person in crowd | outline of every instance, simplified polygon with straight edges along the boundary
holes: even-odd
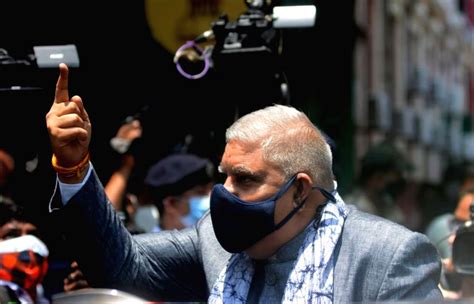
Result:
[[[0,197],[0,303],[50,303],[44,296],[42,284],[48,269],[48,261],[49,251],[46,245],[38,237],[38,230],[35,224],[25,214],[22,207],[18,205],[13,201],[4,197]]]
[[[151,202],[156,206],[159,212],[159,226],[154,228],[153,231],[180,229],[193,226],[210,207],[210,194],[213,184],[213,166],[210,160],[188,153],[179,153],[177,154],[172,154],[160,160],[150,167],[145,178],[146,192],[150,198]]]
[[[15,203],[12,199],[4,197],[0,197],[0,241],[9,239],[25,235],[33,235],[38,236],[38,229],[25,213],[23,207]]]
[[[452,258],[443,260],[443,266],[447,273],[448,272],[456,273],[460,278],[461,283],[459,291],[456,293],[459,299],[474,299],[474,259],[472,254],[472,250],[474,247],[474,228],[473,224],[474,218],[474,202],[471,200],[469,204],[470,213],[469,220],[463,223],[450,238],[452,241]],[[460,212],[463,212],[464,207],[460,206]]]
[[[143,130],[140,121],[136,119],[134,119],[125,122],[118,130],[116,136],[113,137],[110,142],[112,147],[121,157],[121,162],[119,168],[113,172],[104,188],[110,201],[118,212],[123,211],[124,207],[123,201],[126,200],[127,187],[130,177],[135,166],[135,155],[130,150],[134,141],[142,137]]]
[[[470,272],[467,273],[458,271],[455,265],[455,261],[451,254],[451,256],[442,260],[442,274],[440,282],[440,288],[446,301],[460,300],[463,299],[474,299],[474,272],[472,271],[474,264],[472,258],[469,258],[470,264],[468,265],[463,265],[470,268]],[[448,242],[452,250],[455,245],[457,240],[456,236],[456,232],[449,235]],[[468,244],[469,248],[462,248],[467,250],[464,255],[471,256],[472,246],[472,241]]]
[[[124,227],[106,196],[88,155],[92,126],[80,96],[69,97],[67,65],[61,63],[54,101],[45,118],[53,154],[52,165],[58,176],[58,185],[50,204],[51,215],[60,217],[71,249],[93,287],[117,288],[151,300],[160,299],[167,301],[207,301],[211,303],[256,302],[276,302],[335,303],[422,300],[436,301],[443,298],[438,286],[441,265],[437,251],[425,235],[417,233],[379,217],[362,212],[345,204],[339,195],[333,173],[331,151],[319,130],[305,114],[290,106],[274,105],[245,115],[232,124],[226,131],[226,144],[219,168],[227,177],[224,184],[215,184],[211,193],[210,211],[192,228],[132,236]]]
[[[444,295],[448,298],[453,296],[458,297],[463,284],[464,277],[455,271],[452,264],[452,244],[453,244],[456,232],[465,222],[470,220],[470,207],[474,200],[474,187],[461,193],[456,209],[452,212],[446,213],[438,216],[433,219],[428,226],[425,232],[427,236],[437,248],[442,259],[443,264],[440,285]]]
[[[114,137],[110,140],[110,144],[113,149],[120,157],[120,164],[116,170],[112,173],[108,181],[104,187],[107,196],[123,221],[128,230],[133,234],[147,232],[137,226],[134,220],[138,206],[138,199],[137,194],[130,189],[130,180],[135,169],[137,156],[136,149],[137,144],[142,136],[143,130],[140,120],[129,115],[120,127]]]
[[[404,183],[404,175],[409,169],[411,165],[407,162],[402,154],[391,144],[387,142],[383,142],[371,147],[363,157],[360,164],[360,171],[356,185],[352,192],[348,194],[344,197],[344,201],[348,204],[352,204],[362,211],[377,215],[403,225],[407,227],[407,219],[400,207],[397,205],[395,196],[401,194]]]

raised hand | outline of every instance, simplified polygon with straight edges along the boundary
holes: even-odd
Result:
[[[54,102],[46,116],[46,122],[53,152],[56,157],[58,165],[64,167],[72,167],[80,163],[88,153],[88,149],[91,137],[91,124],[87,113],[83,105],[82,99],[76,95],[69,99],[68,80],[69,71],[66,64],[62,63],[59,66],[60,74],[56,86]]]

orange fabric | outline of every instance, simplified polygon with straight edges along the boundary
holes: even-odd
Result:
[[[15,255],[11,255],[7,254],[3,256],[2,261],[2,265],[7,269],[13,269],[17,261],[17,257]]]
[[[36,297],[36,286],[41,283],[48,270],[48,266],[47,259],[36,253],[30,250],[8,253],[0,253],[0,280],[8,281],[15,283],[27,291],[34,300]]]

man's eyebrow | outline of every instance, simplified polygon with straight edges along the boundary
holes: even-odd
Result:
[[[246,176],[255,180],[263,180],[266,175],[265,171],[259,170],[257,171],[253,171],[243,166],[227,167],[226,167],[221,164],[220,166],[219,164],[219,172],[224,173],[228,175],[241,176]]]

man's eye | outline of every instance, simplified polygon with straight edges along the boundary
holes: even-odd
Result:
[[[6,239],[10,239],[15,238],[21,236],[21,233],[19,229],[13,229],[9,231],[4,235],[4,237],[2,238]]]
[[[240,176],[236,176],[235,179],[236,183],[237,183],[241,185],[248,185],[255,181],[254,180],[253,178],[249,176],[242,175]]]

